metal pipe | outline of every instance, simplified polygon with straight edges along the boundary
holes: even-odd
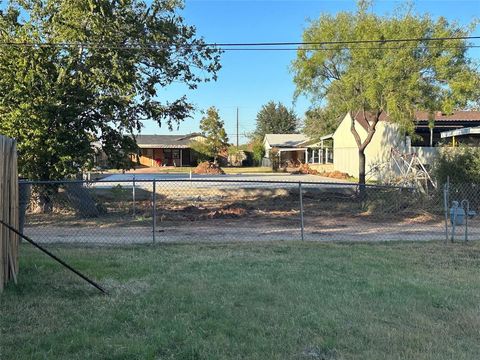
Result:
[[[135,219],[136,214],[136,210],[135,195],[135,175],[133,175],[132,193],[133,207],[133,216]]]
[[[302,187],[302,183],[300,182],[298,183],[299,187],[299,192],[300,208],[300,212],[301,230],[301,240],[304,241],[304,213],[303,200]]]
[[[453,205],[452,207],[454,212],[453,217],[452,231],[451,236],[451,242],[454,242],[454,238],[456,226],[457,213],[458,207],[458,202],[456,201],[452,201]]]
[[[1,220],[0,219],[0,224],[6,227],[13,232],[27,241],[35,247],[49,256],[74,273],[93,286],[105,294],[109,294],[106,290],[95,282],[84,275],[80,272],[69,265],[52,253],[47,250],[27,236],[17,230],[8,224]]]
[[[447,184],[448,183],[444,184],[444,203],[445,221],[445,242],[447,245],[448,241],[448,194],[447,196],[448,189]]]
[[[152,215],[153,219],[152,220],[153,243],[155,243],[156,239],[156,181],[154,178],[153,183],[152,203],[153,208]]]
[[[465,213],[465,228],[464,237],[466,243],[468,240],[468,222],[469,206],[469,202],[467,199],[463,199],[461,203],[461,206]],[[464,209],[464,205],[464,204],[466,205],[466,209]]]

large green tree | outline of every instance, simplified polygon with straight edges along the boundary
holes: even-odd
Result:
[[[216,162],[218,156],[221,151],[226,149],[228,145],[228,138],[224,127],[224,123],[219,116],[218,110],[214,107],[210,107],[206,112],[205,116],[200,120],[200,129],[205,138],[204,142],[199,144],[200,145],[192,148],[198,149],[205,154]]]
[[[254,133],[254,137],[262,139],[267,133],[293,133],[297,131],[298,119],[294,112],[279,102],[270,101],[261,108],[256,117],[256,128]]]
[[[316,107],[306,110],[305,117],[302,129],[302,132],[313,140],[315,141],[319,141],[321,137],[328,134],[333,133],[338,126],[340,122],[343,118],[345,114],[339,109],[335,107],[332,106],[328,107]]]
[[[92,165],[95,149],[92,143],[97,141],[115,166],[124,168],[126,156],[135,150],[136,146],[131,134],[139,130],[143,120],[148,119],[171,128],[189,115],[192,107],[184,96],[170,102],[159,99],[158,89],[179,81],[193,90],[199,82],[215,79],[219,66],[219,52],[197,37],[195,28],[185,24],[178,12],[183,3],[175,0],[163,1],[126,0],[122,1],[98,0],[13,0],[0,14],[0,132],[18,140],[20,170],[23,176],[42,180],[64,178]]]
[[[324,14],[310,24],[303,34],[303,41],[311,43],[323,42],[322,46],[309,45],[299,49],[292,65],[297,96],[303,94],[310,96],[313,102],[338,109],[344,113],[348,111],[359,112],[367,124],[367,137],[361,138],[357,130],[358,125],[352,120],[351,131],[358,147],[359,161],[359,182],[365,183],[365,150],[375,133],[379,118],[385,113],[406,132],[414,133],[414,111],[419,110],[451,112],[467,105],[478,98],[479,74],[475,65],[468,55],[467,42],[457,37],[468,36],[474,29],[473,25],[464,27],[441,18],[433,18],[428,15],[417,15],[410,6],[397,10],[393,16],[380,16],[368,11],[371,2],[359,1],[357,12],[340,12],[335,15]],[[452,38],[456,39],[428,41],[429,38]],[[395,39],[413,39],[408,41],[390,42]]]

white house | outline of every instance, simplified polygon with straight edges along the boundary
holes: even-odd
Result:
[[[382,114],[376,127],[376,131],[370,143],[365,149],[366,161],[366,173],[370,172],[381,164],[385,164],[392,160],[392,152],[403,154],[414,154],[423,165],[431,165],[439,149],[435,146],[442,142],[441,133],[472,126],[480,126],[480,111],[459,111],[449,115],[436,112],[432,123],[428,112],[416,112],[415,117],[415,129],[416,135],[413,140],[403,134],[397,125],[389,121],[387,113]],[[334,169],[348,174],[352,176],[358,176],[359,170],[359,161],[358,148],[354,137],[351,131],[352,121],[363,142],[367,135],[367,126],[362,112],[348,112],[334,133],[333,137]],[[367,121],[371,117],[367,114]]]
[[[332,160],[331,155],[333,153],[323,146],[323,139],[318,142],[314,142],[307,136],[303,134],[266,134],[263,141],[263,145],[265,150],[265,154],[262,163],[265,166],[270,166],[270,153],[273,148],[277,149],[280,162],[282,164],[289,162],[294,163],[308,163],[313,164],[324,163]]]

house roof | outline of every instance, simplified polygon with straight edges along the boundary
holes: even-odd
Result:
[[[201,134],[193,133],[194,134],[180,135],[136,135],[135,137],[138,147],[143,148],[189,148],[193,137],[203,136]]]
[[[440,112],[436,112],[434,118],[435,121],[447,121],[476,122],[480,122],[480,111],[457,111],[451,114],[444,114]],[[418,111],[415,115],[417,121],[429,121],[429,113],[425,111]]]
[[[450,114],[444,114],[438,111],[434,113],[434,121],[440,123],[444,122],[447,123],[456,123],[463,122],[480,123],[480,111],[457,111]],[[365,120],[365,117],[369,122],[373,120],[374,114],[369,112],[365,112],[365,116],[363,111],[359,111],[355,112],[352,112],[352,114],[355,119],[363,128],[367,129],[368,125]],[[430,118],[429,112],[425,111],[415,111],[415,122],[428,122]],[[389,119],[387,113],[383,112],[380,116],[380,121],[388,121]]]
[[[265,134],[265,140],[272,147],[296,147],[304,143],[309,140],[308,136],[301,134]]]

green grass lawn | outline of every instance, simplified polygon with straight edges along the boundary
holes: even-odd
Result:
[[[1,328],[0,359],[328,359],[478,359],[480,352],[480,243],[445,245],[438,243],[337,244],[279,242],[266,244],[188,245],[150,246],[123,248],[87,248],[49,247],[73,265],[94,277],[111,291],[106,297],[25,243],[21,249],[21,268],[18,286],[9,285],[0,297]]]

